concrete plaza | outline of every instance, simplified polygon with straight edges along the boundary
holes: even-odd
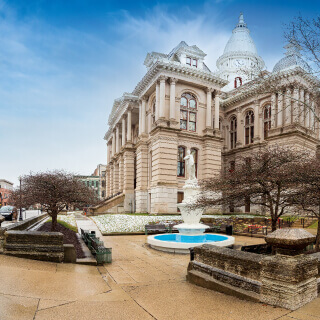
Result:
[[[277,319],[286,320],[299,319],[303,320],[320,319],[320,298],[294,312],[261,304],[249,302],[189,284],[185,281],[189,256],[181,255],[173,255],[156,251],[146,246],[146,236],[110,236],[103,238],[105,245],[113,248],[113,260],[112,264],[99,267],[67,264],[59,264],[28,260],[0,255],[0,319],[29,320],[72,319],[156,319],[162,320],[173,319],[238,319],[253,320]],[[245,244],[264,243],[263,239],[236,236],[236,244]]]

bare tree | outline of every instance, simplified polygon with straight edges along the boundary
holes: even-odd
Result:
[[[298,45],[302,50],[304,56],[306,60],[310,62],[313,70],[314,74],[319,74],[320,70],[320,16],[311,19],[307,18],[303,18],[300,14],[299,16],[295,17],[291,23],[286,27],[285,37],[288,42],[294,45]]]
[[[316,241],[316,251],[319,251],[320,243],[320,159],[313,159],[296,169],[296,174],[300,175],[299,179],[300,183],[299,187],[300,191],[294,198],[294,203],[297,205],[302,207],[304,211],[309,212],[317,218],[318,222]]]
[[[22,184],[21,195],[19,189],[12,192],[11,200],[13,204],[20,206],[20,194],[23,206],[28,206],[40,203],[52,218],[52,225],[51,229],[53,232],[56,228],[57,220],[57,215],[68,206],[81,206],[95,204],[97,200],[94,192],[90,189],[82,182],[75,177],[70,173],[56,170],[26,175],[22,177]]]
[[[206,207],[221,205],[231,205],[237,207],[243,206],[249,202],[254,205],[265,207],[270,214],[272,225],[272,231],[276,230],[278,218],[288,211],[289,207],[293,204],[293,198],[298,192],[296,188],[299,177],[296,173],[298,166],[308,161],[308,154],[304,152],[289,148],[284,148],[277,146],[273,146],[250,154],[250,157],[243,157],[237,158],[235,168],[218,177],[204,180],[201,183],[203,190],[197,202],[197,206]]]

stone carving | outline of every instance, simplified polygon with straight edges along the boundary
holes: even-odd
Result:
[[[189,180],[192,180],[196,179],[195,174],[195,165],[194,158],[189,149],[188,148],[187,155],[184,159],[186,161],[186,165],[189,177]]]

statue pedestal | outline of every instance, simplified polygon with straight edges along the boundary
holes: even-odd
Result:
[[[189,205],[196,203],[198,196],[200,192],[200,188],[198,184],[197,179],[191,179],[193,180],[188,179],[185,184],[183,188],[184,190],[184,194],[185,198],[181,203],[177,205],[180,210],[182,218],[184,223],[174,226],[174,228],[179,230],[179,233],[185,235],[196,235],[203,234],[205,230],[210,227],[200,223],[200,220],[203,213],[204,209],[200,208],[196,209],[191,209]]]

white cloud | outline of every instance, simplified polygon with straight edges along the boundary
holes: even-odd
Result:
[[[217,58],[221,55],[232,30],[227,30],[220,26],[218,13],[214,14],[210,11],[195,16],[188,7],[184,7],[173,15],[159,6],[147,12],[143,17],[136,17],[127,12],[122,12],[112,16],[103,33],[84,32],[79,30],[58,28],[33,18],[18,21],[13,10],[0,0],[0,112],[0,135],[5,144],[9,157],[1,157],[0,164],[5,170],[1,177],[17,182],[17,176],[33,171],[60,168],[84,174],[91,174],[97,164],[106,162],[106,149],[103,137],[107,127],[107,117],[112,107],[113,101],[125,92],[132,91],[145,72],[143,61],[148,51],[156,51],[168,53],[183,39],[190,45],[196,45],[207,54],[206,61],[208,67],[214,70]]]

